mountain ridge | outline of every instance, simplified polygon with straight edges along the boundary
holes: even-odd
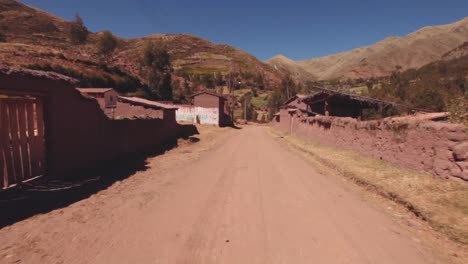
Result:
[[[457,47],[468,40],[468,17],[450,24],[424,27],[403,37],[390,36],[372,45],[357,48],[352,50],[311,59],[294,61],[292,60],[288,62],[291,68],[288,72],[297,72],[299,68],[317,77],[318,80],[347,79],[378,77],[389,75],[396,67],[404,70],[421,67],[436,60],[440,60],[444,54]],[[266,62],[271,65],[276,65],[280,62],[276,56]],[[282,62],[287,61],[282,57]],[[284,67],[289,66],[285,63]],[[306,77],[302,79],[310,79]]]

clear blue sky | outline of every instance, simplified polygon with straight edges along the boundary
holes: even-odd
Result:
[[[118,0],[110,1],[88,0],[25,0],[24,3],[37,7],[70,20],[78,12],[83,18],[89,29],[93,31],[109,30],[122,37],[138,37],[154,33],[190,33],[217,43],[223,43],[235,46],[253,54],[264,61],[277,54],[282,54],[294,59],[305,59],[327,55],[374,43],[390,36],[402,36],[425,26],[451,23],[468,16],[468,0],[364,0],[360,1],[350,0],[327,0],[323,1],[301,0],[264,1],[260,0],[164,0]]]

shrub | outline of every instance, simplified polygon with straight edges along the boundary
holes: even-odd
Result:
[[[99,35],[98,39],[96,44],[98,52],[106,56],[112,53],[116,48],[118,44],[118,40],[117,39],[111,32],[112,31],[104,31],[103,33]]]
[[[70,23],[69,28],[69,37],[72,43],[78,44],[85,43],[88,37],[89,32],[84,23],[81,17],[77,13],[75,20]]]
[[[6,38],[5,33],[4,35],[1,31],[0,34],[0,42],[6,42]]]
[[[449,121],[453,123],[458,123],[463,124],[468,127],[468,95],[465,95],[451,100],[448,105],[448,110],[450,113]]]

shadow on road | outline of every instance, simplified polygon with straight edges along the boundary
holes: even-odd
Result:
[[[105,163],[91,169],[87,169],[79,172],[70,177],[62,177],[68,181],[43,178],[32,182],[26,183],[19,187],[13,188],[6,191],[0,191],[0,229],[7,226],[35,215],[49,212],[53,210],[65,207],[71,204],[89,197],[94,194],[111,186],[114,182],[123,180],[139,171],[144,171],[148,169],[147,158],[154,157],[163,154],[168,150],[177,146],[177,141],[174,141],[154,151],[142,154],[134,155],[129,158],[121,159]],[[192,141],[191,137],[184,137],[184,138]],[[192,140],[196,142],[197,138]]]

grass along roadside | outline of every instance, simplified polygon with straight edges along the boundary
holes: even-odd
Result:
[[[283,136],[284,142],[290,146],[308,154],[313,160],[336,171],[340,174],[369,189],[404,206],[420,218],[426,221],[435,229],[457,242],[468,245],[468,187],[467,183],[438,178],[428,174],[400,168],[386,162],[366,157],[356,152],[343,150],[321,144],[312,140],[305,140],[293,135],[283,133],[271,127],[270,133],[277,136]]]

